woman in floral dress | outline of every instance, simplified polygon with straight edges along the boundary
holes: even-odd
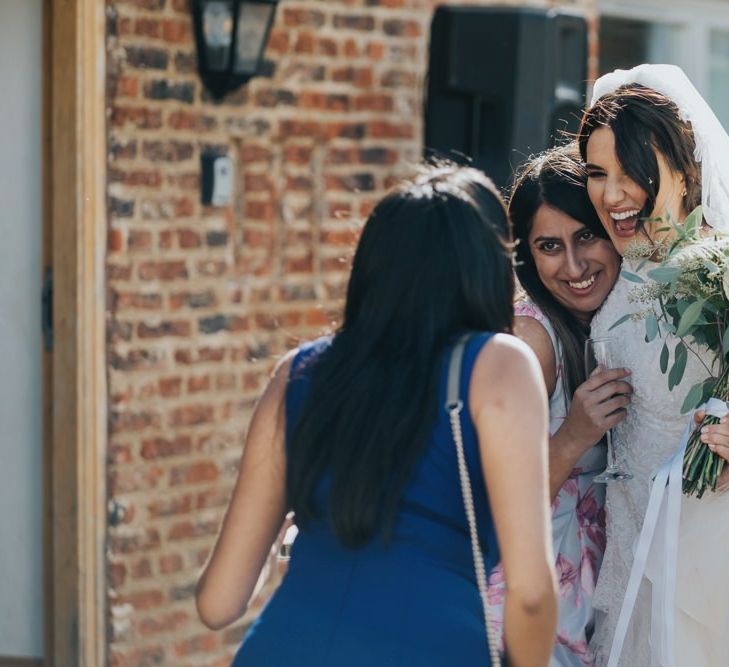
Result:
[[[553,501],[552,528],[559,588],[559,624],[550,667],[583,667],[594,663],[587,646],[594,625],[592,598],[605,546],[604,486],[593,484],[593,477],[605,467],[604,433],[623,419],[632,387],[624,380],[629,373],[623,369],[598,372],[585,379],[583,352],[591,318],[607,296],[619,275],[620,260],[600,223],[586,194],[583,168],[572,146],[552,150],[527,163],[512,192],[510,210],[517,244],[518,277],[528,296],[516,304],[515,332],[532,347],[539,358],[550,399],[550,489]],[[504,595],[500,570],[491,573],[490,601],[498,608]]]

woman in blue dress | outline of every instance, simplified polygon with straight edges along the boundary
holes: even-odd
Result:
[[[547,477],[547,403],[538,363],[529,347],[511,335],[513,315],[513,275],[508,217],[494,186],[477,170],[444,165],[427,168],[384,198],[367,219],[357,248],[349,281],[343,324],[334,335],[303,346],[280,362],[253,415],[238,478],[216,545],[198,583],[197,608],[205,625],[220,629],[243,615],[261,569],[289,510],[294,509],[299,530],[285,579],[242,642],[233,665],[408,666],[491,664],[460,484],[456,452],[445,404],[448,361],[456,339],[471,332],[462,363],[459,393],[464,402],[461,419],[467,469],[470,473],[480,544],[489,570],[501,559],[507,587],[504,610],[505,647],[512,666],[547,666],[554,635],[556,610]]]

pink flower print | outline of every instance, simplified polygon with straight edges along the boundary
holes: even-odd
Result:
[[[577,498],[579,495],[579,484],[577,478],[568,478],[562,486],[560,490],[560,494],[564,493],[565,495],[570,496]]]
[[[560,553],[557,558],[555,565],[557,575],[560,594],[562,598],[570,599],[574,597],[577,591],[575,589],[579,588],[580,580],[580,574],[579,567],[574,563],[567,559],[564,555]]]
[[[605,520],[605,512],[604,508],[595,495],[594,489],[590,488],[580,497],[576,507],[576,513],[578,522],[581,530],[587,538],[599,549],[601,553],[605,550],[606,543]]]
[[[504,601],[504,596],[505,588],[502,564],[498,564],[491,572],[489,576],[489,585],[487,593],[489,604],[494,607],[503,605]]]
[[[577,640],[571,640],[567,634],[561,631],[557,636],[557,644],[567,647],[569,650],[580,658],[584,665],[589,666],[594,664],[593,659],[589,650],[587,642],[583,639]]]
[[[500,648],[503,652],[504,644],[504,638],[502,633],[503,623],[503,609],[505,589],[505,585],[502,566],[499,563],[491,572],[489,576],[489,585],[487,592],[488,603],[492,612],[491,617],[495,631],[500,637]]]
[[[576,508],[578,518],[581,525],[593,525],[602,522],[604,525],[604,509],[596,497],[594,488],[590,487],[581,495]]]
[[[545,317],[541,310],[536,305],[530,301],[518,301],[514,307],[514,312],[515,316],[530,317],[540,322],[544,321]]]
[[[588,546],[581,546],[581,564],[580,569],[582,593],[592,597],[595,590],[601,557],[596,551]]]

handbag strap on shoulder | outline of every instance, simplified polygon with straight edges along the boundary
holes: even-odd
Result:
[[[457,407],[460,413],[463,405],[463,400],[460,396],[460,383],[462,362],[466,346],[472,334],[469,333],[461,335],[453,348],[451,354],[448,372],[445,409],[449,412],[452,408]]]
[[[502,667],[502,661],[499,652],[500,641],[496,631],[488,598],[488,576],[478,535],[473,494],[465,456],[460,416],[466,397],[460,398],[460,383],[462,362],[466,345],[473,334],[469,333],[461,336],[452,349],[448,372],[445,408],[448,414],[457,457],[459,478],[465,513],[468,524],[474,567],[478,588],[482,603],[484,619],[484,626],[488,644],[491,667]]]

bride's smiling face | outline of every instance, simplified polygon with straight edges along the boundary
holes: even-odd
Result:
[[[616,249],[622,255],[630,244],[638,238],[650,238],[654,243],[669,236],[672,232],[656,232],[659,228],[665,226],[664,222],[645,221],[639,224],[643,217],[669,219],[680,223],[687,217],[682,198],[685,192],[684,176],[670,168],[662,154],[655,150],[660,186],[653,211],[644,212],[648,195],[624,170],[618,159],[615,148],[615,135],[609,127],[603,126],[593,131],[588,140],[586,150],[587,187],[588,195],[601,221]]]

